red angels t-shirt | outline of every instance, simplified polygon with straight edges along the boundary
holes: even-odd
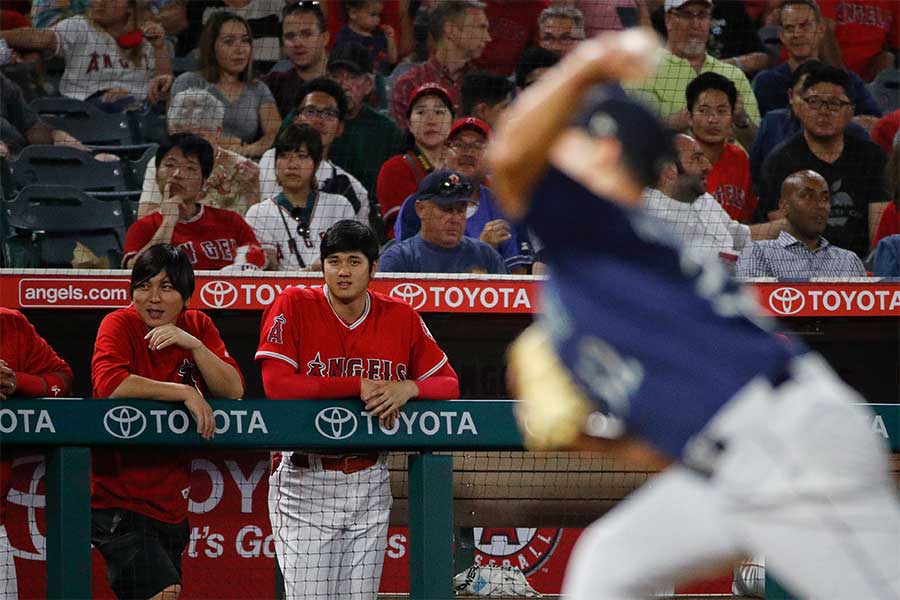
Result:
[[[92,508],[124,508],[169,523],[179,523],[187,517],[192,451],[187,449],[133,449],[99,448],[92,451]],[[111,313],[104,318],[98,330],[92,362],[93,394],[95,398],[106,398],[131,374],[158,381],[195,385],[205,397],[206,386],[189,350],[174,346],[152,352],[144,336],[150,331],[132,306]],[[237,364],[229,355],[216,327],[208,316],[197,310],[187,310],[180,315],[175,324],[198,339],[218,357],[239,371]]]
[[[72,370],[66,362],[58,356],[21,312],[0,306],[0,359],[4,360],[12,370],[38,376],[53,373],[62,373],[72,377]],[[12,466],[15,450],[8,448],[0,448],[0,525],[4,522],[6,501],[11,484]],[[58,388],[52,388],[47,391],[48,396],[59,396],[65,391]]]
[[[237,212],[201,205],[200,212],[190,220],[183,222],[179,221],[174,228],[171,243],[186,252],[194,268],[198,270],[219,270],[238,261],[253,264],[261,268],[265,266],[265,256],[251,228]],[[140,219],[131,225],[126,234],[123,264],[139,252],[154,236],[162,223],[162,213],[156,212]]]
[[[758,204],[758,200],[753,190],[751,178],[749,160],[745,152],[739,147],[733,144],[725,143],[720,159],[712,167],[707,177],[707,191],[716,198],[719,203],[733,219],[743,223],[749,223]]]
[[[408,304],[381,294],[369,291],[364,312],[356,322],[348,324],[337,316],[328,301],[326,288],[316,289],[289,288],[276,298],[264,313],[256,361],[279,360],[291,365],[299,375],[318,377],[360,377],[381,380],[422,380],[441,371],[448,363],[447,357],[434,340],[421,318]]]
[[[870,80],[874,75],[869,68],[869,61],[886,47],[896,49],[900,46],[900,2],[896,0],[818,0],[822,15],[835,22],[835,36],[842,53],[842,57],[846,68],[860,75],[863,79]]]

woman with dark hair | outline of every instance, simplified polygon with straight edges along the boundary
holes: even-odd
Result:
[[[50,29],[24,28],[0,32],[0,37],[16,50],[51,51],[65,60],[66,67],[60,82],[60,94],[76,99],[95,101],[103,110],[118,111],[149,98],[152,103],[159,100],[171,81],[171,67],[165,44],[165,33],[161,25],[146,19],[142,11],[143,3],[138,0],[91,0],[90,9],[87,15],[78,15],[62,20]]]
[[[222,146],[248,157],[259,157],[273,142],[281,120],[274,98],[267,86],[252,76],[252,38],[247,20],[228,11],[213,14],[206,25],[200,40],[200,71],[181,74],[172,85],[172,96],[191,88],[207,89],[225,105]]]
[[[337,221],[356,218],[354,207],[345,196],[321,191],[317,184],[315,174],[323,158],[324,151],[321,134],[308,124],[291,124],[279,136],[274,144],[275,176],[282,191],[248,209],[245,218],[265,251],[270,269],[319,269],[318,255],[319,241],[327,229]]]
[[[876,232],[872,237],[872,249],[876,248],[880,240],[891,235],[900,234],[900,197],[900,133],[893,140],[893,148],[886,166],[886,176],[890,200],[887,204],[880,218]]]
[[[409,101],[407,138],[408,150],[387,160],[378,175],[376,196],[380,204],[382,215],[389,237],[393,237],[393,226],[403,201],[416,190],[419,183],[426,175],[443,166],[445,146],[454,116],[453,102],[448,91],[437,83],[426,83],[415,89],[410,95]]]
[[[101,322],[95,343],[92,364],[93,397],[143,399],[183,404],[197,422],[197,432],[205,439],[211,439],[216,428],[212,409],[205,397],[237,399],[244,394],[244,379],[210,318],[200,311],[187,309],[196,284],[188,255],[170,244],[157,244],[139,254],[132,270],[130,289],[133,305],[110,313]],[[181,557],[189,541],[188,500],[190,485],[191,453],[182,448],[165,449],[96,449],[92,453],[92,542],[106,560],[110,586],[119,598],[156,598],[177,599],[181,589]]]

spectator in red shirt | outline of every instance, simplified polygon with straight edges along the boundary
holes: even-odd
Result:
[[[895,68],[896,53],[900,47],[900,4],[895,0],[818,0],[822,14],[833,33],[839,48],[844,67],[869,81],[884,69]]]
[[[900,127],[900,109],[886,115],[877,121],[873,127],[870,133],[872,141],[878,144],[884,150],[887,155],[891,154],[894,140]]]
[[[461,82],[463,78],[472,68],[471,63],[478,58],[491,38],[488,19],[485,12],[483,3],[472,0],[440,2],[429,14],[429,31],[435,43],[433,55],[428,61],[410,69],[396,80],[391,91],[391,113],[399,127],[406,128],[410,103],[409,99],[413,91],[426,83],[438,83],[447,90],[455,112],[459,110]],[[379,194],[379,201],[384,200]]]
[[[435,83],[427,83],[412,91],[408,103],[409,109],[405,116],[408,120],[408,151],[390,158],[382,167],[377,180],[377,194],[388,237],[393,237],[393,226],[403,201],[417,189],[419,183],[425,176],[443,165],[445,146],[455,113],[451,97],[446,89]]]
[[[900,234],[900,197],[900,138],[895,138],[892,151],[886,168],[886,175],[889,194],[891,201],[887,203],[880,218],[876,232],[873,236],[872,246],[873,250],[882,239],[891,235]]]
[[[126,234],[123,264],[126,268],[131,267],[140,253],[154,245],[163,243],[176,245],[185,252],[195,269],[217,270],[234,265],[239,270],[265,267],[265,256],[251,228],[237,212],[199,204],[204,184],[212,172],[214,152],[208,141],[194,134],[175,134],[160,145],[156,155],[157,181],[158,188],[163,191],[159,210],[134,222]]]
[[[741,147],[726,141],[732,137],[732,123],[737,97],[736,86],[727,78],[714,72],[706,72],[694,79],[687,87],[686,94],[690,125],[692,133],[712,167],[707,178],[707,191],[715,197],[732,219],[745,223],[750,223],[757,204],[757,199],[753,190],[748,156]]]
[[[135,398],[183,404],[197,422],[197,432],[205,439],[211,439],[215,430],[213,411],[205,397],[239,399],[244,393],[244,379],[210,318],[200,311],[187,309],[196,284],[188,255],[169,244],[156,244],[139,255],[133,266],[130,289],[133,305],[108,314],[99,325],[92,361],[92,381],[94,398]],[[183,449],[110,449],[92,451],[92,512],[91,541],[105,558],[110,586],[119,598],[156,598],[177,599],[181,589],[181,557],[189,540],[187,513],[190,488],[191,454]]]
[[[519,57],[526,48],[534,44],[538,39],[538,20],[540,13],[550,5],[549,0],[485,0],[486,8],[486,17],[490,24],[490,40],[479,58],[475,61],[478,66],[508,76],[512,73]]]

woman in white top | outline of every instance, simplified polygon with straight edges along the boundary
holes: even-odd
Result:
[[[330,226],[339,220],[355,218],[353,206],[344,196],[319,191],[315,179],[315,173],[322,159],[323,147],[320,133],[309,125],[289,125],[275,141],[275,174],[282,189],[278,194],[250,207],[245,217],[267,255],[267,269],[299,269],[320,270],[319,249],[321,237]]]
[[[0,32],[0,36],[13,48],[19,50],[49,50],[65,59],[65,68],[60,84],[60,91],[63,95],[80,100],[95,100],[106,110],[125,109],[135,102],[158,101],[165,95],[171,82],[171,67],[165,44],[165,32],[160,24],[146,20],[141,8],[142,3],[137,0],[91,0],[91,8],[87,15],[81,15],[62,20],[50,29],[24,28]]]
[[[260,201],[259,180],[259,168],[253,161],[221,146],[221,141],[225,108],[221,101],[206,90],[193,88],[174,95],[166,114],[167,130],[169,134],[192,133],[206,139],[215,150],[215,160],[212,173],[204,184],[202,200],[204,205],[231,210],[245,216],[249,207]],[[152,161],[147,165],[138,211],[139,219],[159,209],[163,197],[156,182],[156,164]]]

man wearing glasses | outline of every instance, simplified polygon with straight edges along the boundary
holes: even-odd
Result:
[[[473,185],[457,171],[439,170],[431,173],[422,180],[414,196],[415,210],[422,224],[419,233],[405,240],[393,243],[384,250],[379,261],[379,271],[385,272],[428,273],[475,273],[506,274],[507,270],[503,259],[496,250],[481,240],[465,236],[467,217],[475,213],[478,207],[472,198]]]
[[[817,172],[828,182],[831,208],[824,236],[835,245],[852,250],[862,257],[866,256],[870,247],[869,240],[877,225],[887,200],[885,178],[885,156],[876,144],[844,133],[853,113],[853,105],[848,96],[849,80],[845,71],[832,67],[824,67],[809,74],[801,87],[798,115],[802,129],[768,156],[763,164],[759,206],[756,216],[758,222],[783,216],[777,211],[782,183],[790,175],[799,171],[810,170]]]
[[[539,47],[564,55],[574,48],[577,44],[585,38],[584,25],[584,16],[580,10],[572,6],[550,6],[540,14],[538,21],[539,29]]]
[[[686,131],[689,126],[689,116],[686,105],[685,88],[698,75],[705,72],[719,73],[733,82],[739,93],[739,99],[734,118],[735,135],[745,148],[749,148],[756,133],[760,119],[757,103],[749,82],[741,70],[709,55],[706,50],[709,36],[712,10],[712,0],[665,0],[665,23],[668,36],[667,48],[656,71],[641,84],[625,86],[632,95],[646,102],[659,113],[668,127],[677,131]]]
[[[306,1],[288,3],[282,11],[282,45],[286,60],[279,63],[262,79],[272,92],[281,115],[286,115],[295,109],[297,97],[304,83],[325,74],[325,70],[327,55],[326,48],[329,38],[326,19],[318,1]]]

